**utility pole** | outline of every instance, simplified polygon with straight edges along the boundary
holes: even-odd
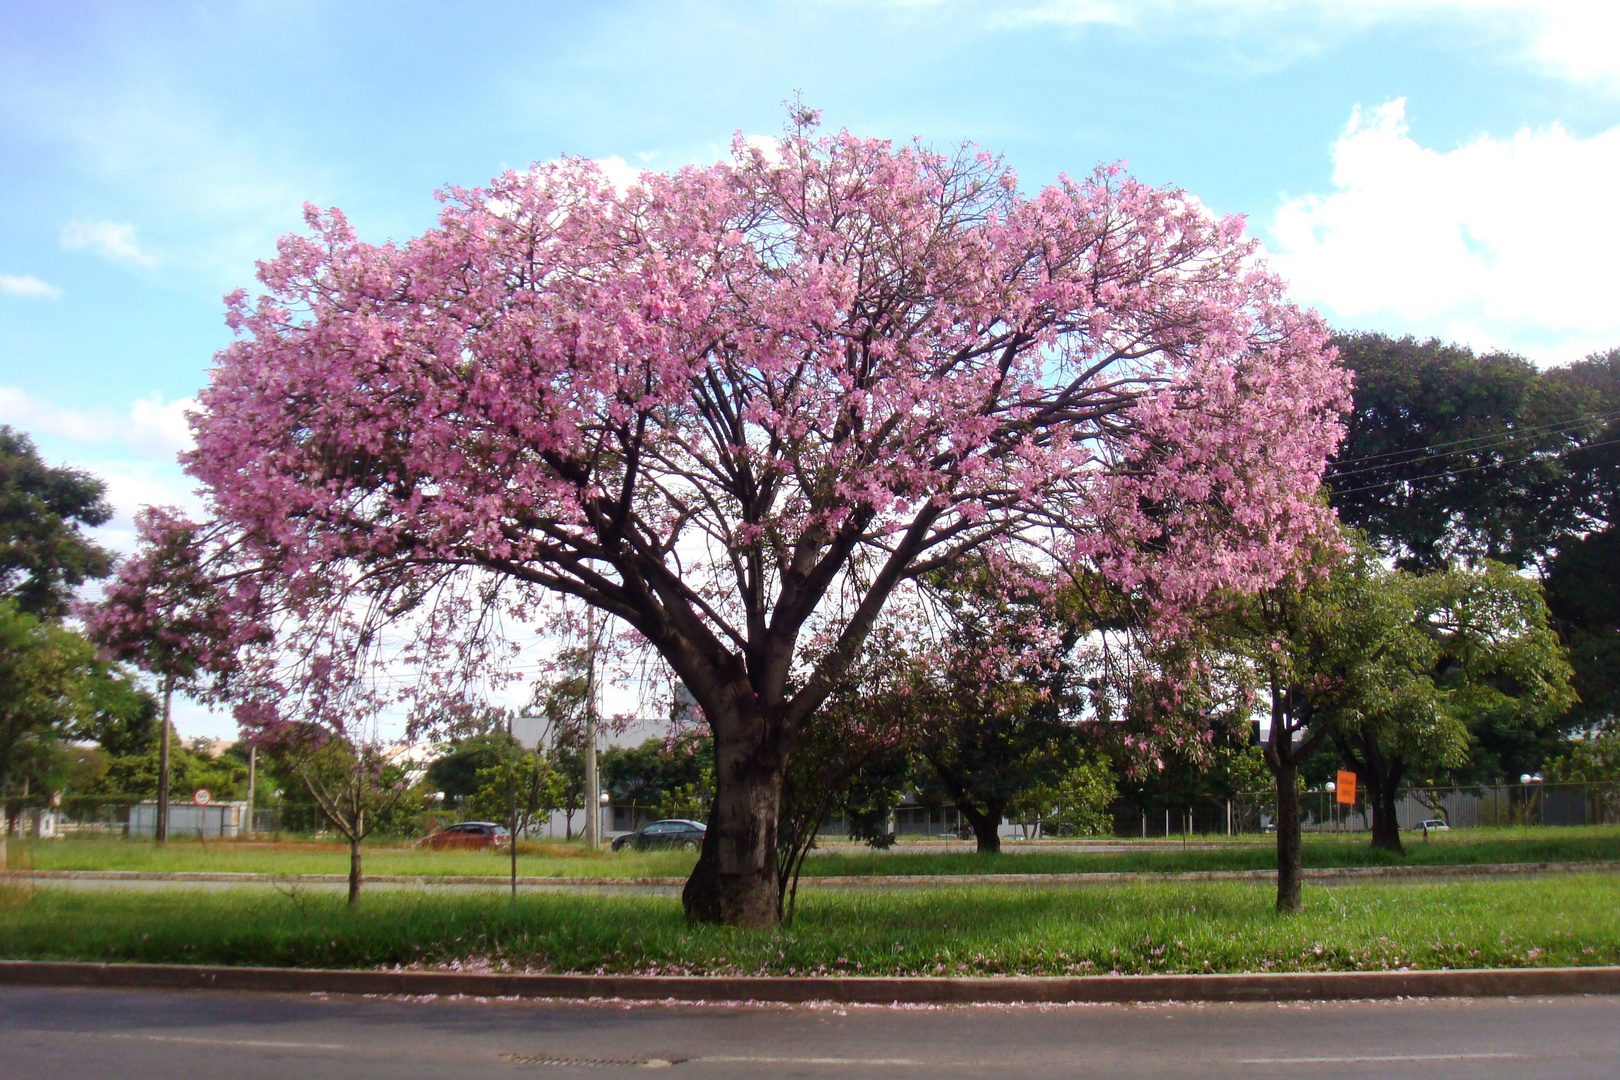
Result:
[[[508,755],[509,803],[509,831],[508,842],[510,858],[510,871],[511,897],[515,901],[517,894],[518,861],[517,856],[517,811],[516,778],[518,751],[513,729],[514,724],[512,714],[508,711],[508,745],[506,749]]]
[[[166,843],[169,819],[171,736],[171,705],[174,680],[173,676],[165,675],[163,683],[163,693],[156,812],[154,835],[155,842],[161,844]]]
[[[587,606],[587,682],[584,755],[585,783],[585,841],[588,847],[594,849],[600,846],[600,780],[597,762],[597,719],[596,636],[594,624],[594,608]]]

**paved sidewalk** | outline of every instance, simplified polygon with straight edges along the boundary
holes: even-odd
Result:
[[[1620,1070],[1620,997],[1472,1001],[1432,1000],[1311,1004],[904,1008],[742,1007],[376,1000],[280,995],[0,987],[0,1037],[7,1080],[115,1076],[122,1080],[165,1080],[193,1076],[319,1080],[468,1080],[495,1077],[640,1077],[650,1069],[693,1078],[952,1078],[959,1077],[1238,1080],[1422,1077],[1429,1080],[1611,1080]]]

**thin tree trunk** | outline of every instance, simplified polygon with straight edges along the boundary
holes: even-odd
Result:
[[[1301,823],[1297,785],[1298,767],[1291,754],[1283,754],[1275,771],[1277,787],[1277,888],[1276,910],[1285,913],[1299,913],[1302,909],[1302,892]]]
[[[1281,683],[1274,670],[1271,677],[1271,726],[1264,752],[1265,759],[1273,774],[1276,784],[1277,882],[1276,910],[1281,913],[1299,913],[1303,907],[1301,865],[1301,818],[1298,787],[1299,766],[1323,736],[1321,731],[1307,735],[1299,745],[1294,744],[1294,735],[1306,727],[1292,707],[1295,692]]]
[[[362,882],[362,860],[361,841],[357,829],[350,839],[350,863],[348,883],[348,903],[352,906],[357,904],[360,897]]]
[[[760,743],[738,746],[742,740],[716,738],[716,790],[699,859],[683,890],[683,905],[688,921],[752,927],[772,927],[779,924],[779,886],[777,856],[777,831],[786,756],[776,747]]]
[[[155,841],[160,844],[166,843],[168,834],[170,790],[171,726],[171,712],[173,681],[172,677],[165,677],[163,685],[163,696],[155,827]]]

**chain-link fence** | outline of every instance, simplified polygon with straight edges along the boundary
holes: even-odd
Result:
[[[7,807],[10,835],[46,839],[71,836],[154,837],[156,821],[156,802],[109,801],[92,797],[75,797],[52,804],[15,804]],[[169,834],[176,839],[198,836],[208,839],[238,837],[253,833],[275,834],[282,827],[278,808],[250,808],[243,802],[223,802],[204,805],[176,802],[170,804]]]
[[[1414,832],[1440,822],[1447,830],[1492,827],[1560,827],[1620,824],[1620,782],[1597,783],[1545,783],[1406,788],[1399,791],[1395,808],[1399,829]],[[1121,802],[1113,806],[1114,832],[1117,837],[1157,838],[1198,835],[1242,835],[1275,831],[1276,793],[1270,790],[1239,794],[1228,800],[1212,799],[1174,805]],[[1307,790],[1300,794],[1301,828],[1314,833],[1371,831],[1371,809],[1362,788],[1353,804],[1340,804],[1335,791]]]

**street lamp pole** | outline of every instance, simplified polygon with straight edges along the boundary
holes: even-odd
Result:
[[[508,757],[509,803],[509,826],[508,841],[510,860],[510,890],[512,899],[516,900],[518,863],[517,854],[517,819],[516,776],[518,757],[518,750],[514,734],[514,723],[512,715],[509,711],[507,715],[508,737],[508,745],[506,749]]]

